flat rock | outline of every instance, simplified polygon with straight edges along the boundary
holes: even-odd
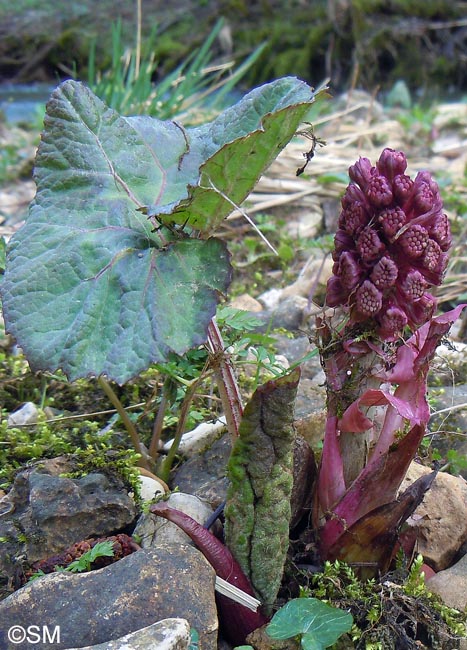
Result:
[[[426,563],[436,571],[440,571],[448,567],[467,539],[467,482],[461,477],[457,477],[443,472],[439,472],[430,489],[425,495],[423,500],[407,523],[410,527],[416,531],[416,551],[422,554]],[[401,486],[401,492],[423,474],[431,473],[430,469],[416,463],[412,463]]]
[[[167,618],[184,618],[199,634],[199,650],[217,650],[218,621],[214,593],[215,572],[199,551],[188,545],[174,546],[161,546],[156,549],[140,550],[105,568],[87,573],[75,574],[61,572],[48,575],[29,583],[0,602],[0,649],[5,650],[18,650],[18,645],[8,641],[7,630],[13,626],[60,626],[60,642],[53,645],[55,650],[101,644],[120,637]],[[33,644],[36,650],[50,650],[50,642]]]
[[[190,644],[190,625],[185,619],[175,618],[170,618],[158,622],[117,639],[103,643],[83,648],[71,648],[67,650],[156,650],[187,650]]]
[[[467,555],[463,555],[465,556],[455,564],[449,568],[439,572],[427,581],[427,588],[440,596],[446,605],[461,611],[467,611]]]

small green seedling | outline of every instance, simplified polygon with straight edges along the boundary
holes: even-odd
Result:
[[[315,598],[297,598],[291,600],[275,614],[266,629],[267,634],[274,639],[288,639],[300,635],[300,639],[303,650],[323,650],[333,645],[341,635],[350,631],[354,620],[350,613],[331,606]]]
[[[90,571],[93,563],[100,557],[112,557],[114,554],[113,545],[113,541],[102,541],[104,542],[99,542],[93,547],[84,553],[78,558],[65,567],[55,567],[56,572],[61,571],[73,572],[73,573]],[[31,576],[29,582],[45,575],[44,571],[40,570]]]

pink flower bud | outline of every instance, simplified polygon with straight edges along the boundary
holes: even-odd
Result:
[[[366,195],[370,203],[374,206],[378,208],[389,206],[393,200],[393,195],[390,183],[383,175],[373,175],[368,183],[366,191]]]
[[[385,249],[385,247],[376,231],[372,228],[367,227],[361,232],[357,240],[356,247],[362,259],[366,262],[370,262],[376,260],[382,253]]]
[[[369,218],[365,208],[362,203],[356,201],[342,211],[339,221],[339,226],[344,228],[350,235],[356,235],[367,225]]]
[[[380,174],[384,175],[387,179],[392,181],[395,176],[403,174],[407,166],[407,160],[405,154],[401,151],[396,151],[386,147],[381,154],[376,166]]]
[[[356,306],[360,315],[367,317],[374,316],[381,309],[382,303],[382,294],[371,281],[365,280],[356,292]]]
[[[361,157],[353,166],[349,167],[349,176],[351,180],[358,184],[363,191],[366,191],[366,189],[374,172],[376,171],[369,160],[369,159]]]
[[[396,200],[399,205],[404,205],[409,198],[413,190],[414,183],[408,175],[400,174],[402,175],[395,176],[393,182],[393,188],[394,196]]]
[[[396,263],[390,258],[384,255],[376,264],[373,268],[370,277],[375,286],[381,290],[387,289],[393,286],[398,276],[398,269]]]
[[[402,281],[400,285],[400,289],[407,299],[411,301],[416,301],[422,297],[427,287],[427,282],[418,270],[411,270]]]
[[[426,247],[423,253],[422,260],[423,267],[430,271],[434,271],[437,269],[439,260],[441,255],[441,248],[437,242],[429,238]]]
[[[398,241],[405,253],[412,258],[418,258],[423,254],[428,244],[428,239],[429,239],[427,230],[422,226],[416,224],[410,226],[402,233],[398,239]]]
[[[430,237],[436,241],[444,252],[450,248],[452,241],[450,223],[446,214],[440,213],[435,216],[429,231]]]
[[[378,217],[378,222],[381,224],[383,232],[390,241],[393,238],[406,222],[406,213],[399,207],[395,207],[391,208],[387,208],[381,211]]]
[[[388,307],[381,317],[380,321],[381,329],[381,333],[387,337],[392,337],[401,332],[408,323],[408,319],[406,313],[400,308],[394,305]]]

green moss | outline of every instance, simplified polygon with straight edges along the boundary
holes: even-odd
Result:
[[[325,563],[322,573],[315,574],[312,578],[306,578],[307,585],[301,587],[302,595],[319,598],[333,605],[349,610],[354,618],[354,625],[348,637],[348,642],[353,642],[353,647],[359,650],[370,650],[377,647],[383,650],[396,650],[403,647],[437,648],[456,647],[456,640],[466,635],[467,614],[448,607],[427,589],[421,569],[423,558],[418,555],[410,570],[405,569],[402,560],[396,572],[385,577],[381,583],[374,580],[360,582],[349,565],[338,561]],[[406,633],[411,630],[409,638]]]
[[[78,478],[97,471],[115,477],[119,477],[127,489],[133,493],[137,502],[141,503],[140,492],[140,473],[136,465],[140,456],[133,451],[125,449],[115,450],[109,448],[103,445],[98,449],[94,446],[90,445],[84,449],[78,449],[71,455],[76,467],[74,471],[67,474],[68,478]]]

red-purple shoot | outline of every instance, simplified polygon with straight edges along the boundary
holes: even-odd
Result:
[[[323,558],[339,557],[345,561],[349,534],[365,516],[365,526],[358,526],[361,550],[360,562],[374,562],[380,568],[388,563],[374,546],[370,513],[395,499],[400,485],[426,431],[430,413],[426,399],[429,364],[441,339],[461,313],[464,305],[435,318],[436,301],[429,288],[441,284],[446,268],[451,238],[449,220],[443,210],[438,187],[428,172],[419,172],[414,180],[405,174],[407,163],[404,153],[385,148],[375,167],[364,157],[348,169],[351,181],[344,195],[335,239],[333,274],[327,285],[326,303],[331,309],[317,322],[322,360],[326,375],[328,416],[317,493],[315,524],[318,529]],[[390,507],[386,514],[388,528],[402,525],[399,519],[391,520]],[[354,539],[351,559],[356,557]]]

